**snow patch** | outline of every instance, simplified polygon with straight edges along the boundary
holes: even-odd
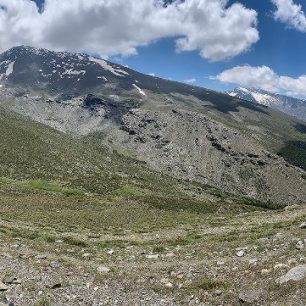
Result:
[[[125,71],[120,69],[115,68],[109,64],[105,61],[104,60],[92,57],[89,57],[89,59],[90,61],[95,63],[99,65],[104,69],[111,72],[112,73],[117,76],[123,77],[129,74]]]
[[[229,92],[228,94],[233,97],[236,97],[237,95],[237,93],[233,92]]]
[[[86,72],[85,70],[75,71],[77,70],[70,69],[66,69],[65,72],[62,73],[65,75],[80,75],[80,74],[84,75]]]
[[[140,88],[135,84],[132,84],[134,88],[138,90],[141,95],[146,96],[146,93]]]
[[[248,93],[249,95],[250,92],[247,88],[241,87],[236,88],[240,91],[245,92],[243,93]]]
[[[279,101],[271,96],[267,94],[263,94],[255,92],[252,92],[251,94],[255,100],[259,103],[263,105],[269,106],[273,104],[279,104]]]
[[[13,72],[15,61],[11,62],[8,64],[8,66],[6,72],[6,76],[8,76],[12,74]]]

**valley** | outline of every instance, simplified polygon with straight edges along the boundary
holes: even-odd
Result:
[[[22,46],[13,48],[0,55],[0,286],[0,305],[60,306],[69,305],[300,305],[305,298],[305,248],[306,186],[305,123],[274,109],[206,89],[142,74],[125,67],[82,54],[64,53]],[[294,273],[304,276],[298,281],[283,280],[287,272]]]

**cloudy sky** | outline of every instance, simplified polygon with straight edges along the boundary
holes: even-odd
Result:
[[[0,0],[0,51],[22,44],[58,50],[86,52],[100,56],[142,72],[162,77],[219,90],[228,90],[238,85],[260,88],[275,92],[285,93],[300,97],[306,97],[306,0],[129,0]]]

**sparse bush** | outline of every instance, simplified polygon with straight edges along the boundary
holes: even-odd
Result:
[[[65,237],[64,236],[63,241],[66,243],[70,245],[72,245],[82,247],[87,247],[87,243],[85,241],[72,237],[68,236],[70,237]]]
[[[162,253],[166,251],[164,250],[166,250],[164,246],[157,246],[153,247],[153,253]]]

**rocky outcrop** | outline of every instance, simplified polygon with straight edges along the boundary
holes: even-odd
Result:
[[[287,204],[290,197],[290,203],[301,203],[306,195],[306,187],[301,177],[303,171],[287,164],[282,158],[269,152],[251,136],[214,120],[203,114],[184,110],[170,110],[162,112],[146,111],[139,109],[132,109],[123,118],[120,128],[129,135],[122,142],[155,169],[166,172],[176,177],[197,181],[219,187],[227,191],[263,200]]]

